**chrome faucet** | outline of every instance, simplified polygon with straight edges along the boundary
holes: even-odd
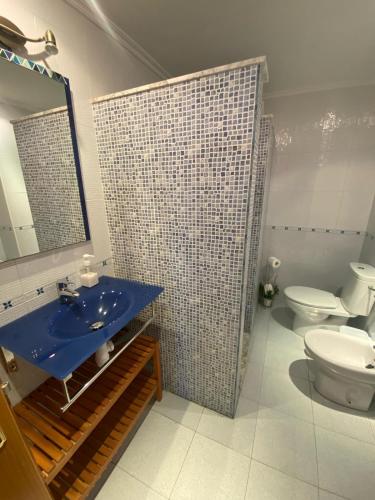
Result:
[[[66,281],[57,282],[56,286],[57,286],[58,295],[61,303],[65,304],[70,303],[75,301],[73,300],[77,298],[80,296],[79,292],[78,292],[72,288],[71,287],[75,284],[72,282],[68,280],[70,279],[66,279]]]

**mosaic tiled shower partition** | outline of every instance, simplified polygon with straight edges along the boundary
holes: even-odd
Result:
[[[244,320],[243,301],[248,229],[249,197],[257,106],[261,75],[261,66],[254,64],[231,69],[198,73],[194,77],[180,78],[96,100],[93,105],[99,155],[116,276],[159,284],[166,288],[158,304],[156,327],[160,338],[164,383],[165,387],[175,393],[226,415],[233,416],[235,409],[237,375],[241,334]]]

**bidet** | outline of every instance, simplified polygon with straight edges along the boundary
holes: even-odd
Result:
[[[344,406],[368,412],[375,392],[375,367],[374,344],[372,339],[346,335],[325,329],[316,329],[308,331],[305,337],[305,345],[307,354],[314,360],[316,367],[316,374],[314,384],[315,389],[326,398]]]

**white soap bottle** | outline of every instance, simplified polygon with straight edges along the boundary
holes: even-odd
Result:
[[[99,280],[98,275],[98,273],[91,270],[90,271],[91,263],[91,259],[95,259],[95,255],[85,254],[84,253],[83,258],[84,272],[82,273],[80,277],[81,283],[82,286],[90,288],[98,284]]]

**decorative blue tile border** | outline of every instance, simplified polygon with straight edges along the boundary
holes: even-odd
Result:
[[[1,317],[3,312],[11,308],[22,305],[31,300],[37,298],[43,299],[43,304],[48,295],[52,301],[57,297],[56,287],[56,282],[61,278],[57,277],[53,282],[51,282],[42,284],[34,289],[21,295],[8,297],[0,303],[0,327],[1,325]],[[105,268],[109,266],[111,258],[108,258],[95,264],[94,265],[100,275],[105,274]],[[72,281],[78,286],[80,286],[79,279],[79,272],[77,271],[65,277],[65,279]]]
[[[0,58],[4,59],[8,61],[23,67],[27,69],[35,71],[58,82],[60,82],[66,85],[69,85],[69,82],[67,78],[56,72],[33,61],[26,59],[7,50],[3,48],[0,48]]]
[[[347,230],[336,228],[325,228],[315,227],[293,226],[279,226],[274,225],[266,227],[269,229],[279,231],[286,231],[309,232],[323,233],[338,234],[355,235],[370,236],[372,240],[375,237],[369,233],[365,231]]]
[[[14,226],[0,226],[0,232],[3,231],[7,232],[17,230],[19,230],[34,229],[34,225],[32,223],[32,225]]]

